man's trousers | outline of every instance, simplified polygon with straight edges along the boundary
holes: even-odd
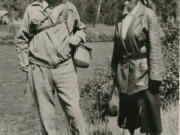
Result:
[[[34,94],[37,105],[39,111],[40,117],[42,123],[43,131],[44,135],[59,135],[56,133],[55,124],[55,111],[54,94],[55,90],[56,90],[60,103],[66,115],[70,125],[71,133],[74,135],[86,135],[85,130],[85,122],[84,122],[81,110],[79,106],[79,95],[78,80],[76,71],[74,67],[73,63],[63,65],[55,69],[51,69],[41,66],[35,64],[31,64],[31,70],[34,90]]]

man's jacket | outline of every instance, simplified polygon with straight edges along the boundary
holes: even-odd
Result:
[[[71,58],[71,48],[69,44],[70,37],[76,38],[76,37],[81,39],[81,42],[85,42],[85,38],[86,36],[84,31],[85,25],[81,21],[77,10],[75,6],[70,2],[62,3],[58,5],[52,9],[50,9],[48,4],[44,1],[40,2],[36,1],[28,6],[25,12],[22,25],[21,24],[20,30],[17,36],[17,43],[16,45],[18,53],[18,57],[20,61],[20,64],[23,70],[27,70],[29,63],[34,63],[39,65],[48,67],[53,68]],[[55,26],[37,33],[39,27],[45,27],[53,24],[57,22],[62,22]],[[67,15],[63,16],[65,10],[68,9]]]
[[[114,79],[121,93],[129,94],[130,95],[149,88],[149,81],[151,80],[158,81],[162,80],[164,64],[163,66],[163,56],[161,47],[160,26],[158,22],[158,18],[155,14],[153,10],[147,7],[140,3],[139,9],[133,19],[127,31],[126,39],[122,39],[122,20],[119,21],[116,26],[115,31],[114,47],[112,59],[112,70],[114,74]]]

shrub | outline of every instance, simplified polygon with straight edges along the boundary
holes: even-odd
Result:
[[[167,102],[168,103],[174,102],[178,101],[179,97],[179,91],[178,93],[179,85],[179,67],[178,63],[179,59],[178,49],[179,51],[178,42],[179,44],[178,34],[177,36],[179,29],[175,26],[177,25],[171,26],[170,27],[168,23],[168,26],[164,25],[167,29],[165,29],[165,36],[163,39],[163,51],[165,68],[165,72],[163,78],[162,84],[160,88],[161,94],[162,106],[165,107]],[[103,118],[103,120],[107,120],[104,116],[105,99],[107,99],[108,98],[112,83],[111,71],[110,64],[110,60],[105,63],[100,67],[97,68],[95,73],[95,77],[86,84],[83,91],[85,91],[89,96],[92,104],[93,104],[90,112],[89,118],[92,123]],[[173,30],[172,27],[176,27]]]
[[[90,97],[89,102],[93,103],[89,111],[88,118],[87,118],[91,123],[95,123],[100,120],[105,120],[104,113],[105,102],[109,95],[111,89],[112,81],[111,71],[109,61],[107,61],[102,67],[98,67],[96,70],[95,75],[94,73],[94,78],[87,83],[84,87],[83,91]]]
[[[162,39],[163,47],[162,45],[164,58],[165,71],[160,89],[161,95],[160,95],[162,103],[163,108],[166,109],[167,107],[167,103],[170,104],[173,102],[177,102],[179,99],[179,49],[179,45],[178,47],[179,41],[179,30],[178,23],[174,22],[176,23],[168,22],[170,23],[164,23],[162,24],[162,28],[164,32],[165,35]],[[111,74],[110,61],[108,61],[101,67],[97,68],[96,72],[95,73],[95,77],[91,80],[85,85],[84,90],[89,96],[92,104],[90,113],[89,118],[90,119],[92,123],[103,118],[104,118],[104,110],[103,110],[105,106],[104,101],[109,96],[110,88],[111,90],[112,79]],[[106,120],[108,119],[103,119]]]
[[[180,132],[178,132],[179,127],[178,120],[179,109],[177,104],[166,104],[167,108],[168,109],[162,110],[161,116],[162,114],[162,121],[163,131],[161,135],[176,135]],[[115,118],[109,118],[111,119],[107,122],[109,123],[98,123],[90,125],[88,129],[87,128],[88,134],[89,135],[122,135],[129,135],[129,132],[118,127],[117,123],[117,119]],[[135,134],[139,135],[140,134],[142,134],[137,129]]]
[[[173,23],[169,22],[169,23],[162,25],[164,30],[165,36],[163,39],[163,51],[164,57],[165,71],[162,83],[161,90],[161,99],[165,102],[173,101],[177,101],[179,98],[179,90],[178,92],[179,86],[179,63],[178,65],[179,59],[179,45],[178,47],[179,41],[179,30],[178,23]]]

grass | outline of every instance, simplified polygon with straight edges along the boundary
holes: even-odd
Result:
[[[0,25],[0,38],[3,38],[7,37],[11,35],[11,32],[9,30],[9,26],[7,25]]]
[[[110,33],[110,34],[114,33],[114,26],[110,26],[102,24],[96,24],[95,27],[87,27],[87,31],[95,32],[104,33]]]
[[[0,62],[1,60],[0,69],[0,111],[0,135],[40,135],[40,126],[37,111],[31,107],[27,107],[26,96],[23,95],[24,88],[25,82],[25,77],[23,73],[19,70],[18,63],[16,56],[15,46],[0,46]],[[88,80],[93,78],[93,73],[96,67],[102,65],[106,60],[111,58],[112,48],[112,43],[91,43],[87,45],[93,48],[93,57],[92,62],[90,68],[86,69],[78,69],[79,79],[79,86],[82,87]],[[167,109],[162,111],[163,127],[163,131],[164,129],[163,135],[177,135],[178,131],[178,105],[168,105]],[[116,122],[116,118],[112,118],[108,123],[100,123],[90,124],[87,120],[87,130],[90,135],[121,135],[123,132],[123,130],[118,128]],[[62,109],[57,105],[57,126],[58,132],[63,135],[67,135],[67,128],[64,124],[65,117],[62,111],[58,111]],[[80,100],[82,110],[85,117],[86,118],[88,114],[84,110],[90,106],[84,102],[86,98],[81,98],[81,102]],[[125,131],[126,135],[129,132]]]
[[[14,30],[15,32],[14,26],[13,28],[11,24],[11,26],[5,25],[0,25],[0,45],[12,45],[14,41],[15,34]]]
[[[95,42],[99,41],[97,42],[103,42],[112,41],[114,37],[114,28],[115,30],[114,26],[109,26],[101,24],[98,24],[94,27],[87,27],[87,40],[88,42],[92,42],[97,41]]]
[[[1,60],[0,69],[0,135],[40,135],[40,125],[38,115],[36,109],[32,107],[27,105],[27,98],[24,94],[25,82],[26,78],[25,74],[20,71],[16,54],[15,46],[4,45],[0,45],[0,62]],[[78,69],[79,82],[79,86],[82,87],[89,79],[93,78],[93,73],[96,67],[101,65],[106,59],[111,57],[112,49],[112,43],[91,43],[86,45],[90,46],[93,50],[93,57],[90,68],[86,69]],[[56,101],[57,119],[57,127],[58,133],[61,133],[61,135],[67,135],[67,125],[64,125],[65,118],[61,108]],[[87,106],[82,101],[86,99],[81,98],[81,107],[84,114],[85,111],[83,106]]]
[[[97,42],[107,41],[111,41],[113,40],[114,26],[109,26],[101,24],[98,24],[94,27],[92,27],[88,26],[87,29],[87,41],[90,42],[99,41]],[[4,44],[8,44],[10,43],[6,41],[12,40],[14,35],[18,32],[19,26],[19,24],[10,24],[12,25],[7,26],[9,25],[0,25],[0,42],[3,42]]]
[[[0,135],[40,135],[40,125],[37,111],[34,108],[27,106],[27,100],[23,93],[25,85],[25,75],[19,70],[18,61],[17,62],[15,47],[13,46],[5,46],[0,42],[0,62],[1,60],[0,69]],[[79,81],[79,85],[81,89],[85,85],[89,79],[93,79],[93,74],[96,67],[101,66],[107,59],[111,59],[113,44],[112,42],[97,42],[95,43],[88,43],[87,45],[93,49],[92,55],[93,57],[90,68],[86,69],[78,69]],[[163,135],[178,135],[178,104],[167,105],[166,109],[162,110]],[[116,118],[110,118],[109,122],[105,123],[100,122],[100,121],[90,125],[87,119],[87,129],[88,135],[122,135],[124,131],[126,135],[128,135],[128,132],[118,128]],[[61,108],[57,105],[56,110],[57,108],[57,119],[56,123],[58,132],[62,135],[68,135],[67,130],[67,124],[64,125],[65,118]],[[82,97],[80,102],[83,113],[86,119],[88,117],[86,112],[90,104],[87,104],[86,97]],[[101,25],[94,28],[87,28],[95,32],[95,29],[99,29],[98,31],[102,32],[107,31],[111,33],[113,31],[111,26],[107,27],[103,25]],[[0,39],[1,39],[5,40],[8,35],[7,31],[5,27],[0,27]]]
[[[162,110],[162,117],[163,129],[164,129],[163,133],[165,133],[162,135],[178,135],[179,133],[179,116],[178,118],[179,114],[179,105],[177,104],[173,104],[169,105],[166,106],[168,106],[166,110]]]
[[[101,122],[91,125],[87,124],[88,127],[87,128],[88,135],[129,135],[128,131],[120,129],[117,125],[117,119],[115,118],[110,118],[109,122],[107,123],[101,123]],[[175,105],[169,105],[167,110],[163,110],[162,113],[163,132],[162,135],[178,135],[178,106],[177,104]],[[14,129],[13,131],[13,127],[16,126],[9,123],[2,123],[1,121],[0,125],[1,125],[0,131],[1,135],[16,135]],[[59,129],[61,135],[67,135],[67,131],[65,127],[64,129]],[[35,135],[36,135],[40,134],[40,130],[36,130],[35,132],[34,130]],[[136,131],[136,135],[139,135],[139,131],[137,129]],[[29,132],[24,132],[22,133],[27,133],[27,135],[28,135]],[[32,131],[31,133],[34,135]],[[3,129],[2,127],[3,124]],[[28,128],[27,130],[29,130]]]
[[[177,135],[179,134],[178,129],[179,128],[178,123],[178,115],[179,113],[178,104],[171,104],[170,106],[169,104],[166,110],[162,110],[162,117],[163,131],[162,135]],[[128,131],[126,130],[124,130],[124,131],[117,126],[117,119],[115,118],[110,118],[109,122],[107,123],[102,123],[100,122],[93,125],[90,125],[88,129],[89,135],[123,135],[123,131],[124,133],[124,135],[129,135]],[[138,135],[140,134],[138,128],[136,131],[136,135]]]

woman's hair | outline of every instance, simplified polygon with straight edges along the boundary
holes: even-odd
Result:
[[[156,8],[156,7],[153,1],[151,0],[140,0],[143,4],[149,8],[153,9],[155,12]]]

